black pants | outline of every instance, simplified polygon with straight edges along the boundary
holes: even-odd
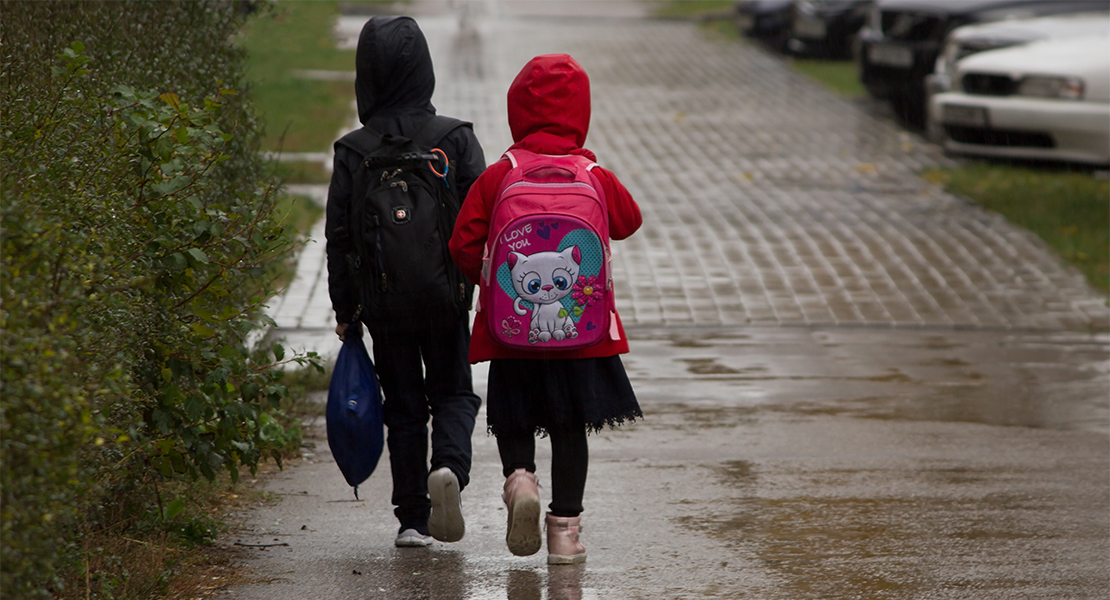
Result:
[[[588,468],[588,446],[585,426],[548,430],[552,448],[551,484],[552,500],[548,508],[555,517],[577,517],[583,510],[582,504]],[[535,472],[535,437],[532,432],[514,434],[502,433],[497,436],[498,447],[503,467],[503,474],[507,477],[518,468],[523,468],[530,472]]]
[[[384,412],[393,483],[392,503],[403,528],[415,528],[425,533],[430,509],[427,486],[428,469],[428,423],[431,418],[431,471],[447,466],[457,476],[461,489],[468,484],[472,458],[471,437],[481,400],[472,390],[471,371],[467,359],[470,336],[466,314],[445,325],[428,325],[404,330],[371,330],[375,368],[384,393]]]

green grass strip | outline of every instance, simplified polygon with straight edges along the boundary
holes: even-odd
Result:
[[[789,59],[788,64],[795,70],[811,78],[828,88],[847,98],[855,98],[864,96],[866,92],[859,80],[856,66],[852,61],[847,60]]]
[[[735,9],[735,2],[731,0],[664,0],[656,3],[652,10],[653,15],[660,18],[685,18],[698,17],[708,14],[731,14]]]
[[[253,84],[251,95],[259,112],[266,124],[263,149],[289,152],[326,151],[346,121],[351,117],[354,87],[351,81],[320,81],[298,77],[297,70],[355,71],[355,52],[336,49],[333,32],[334,21],[339,14],[338,1],[283,1],[277,3],[273,10],[264,12],[247,27],[241,43],[248,53],[248,76]]]
[[[1000,214],[1010,221],[1032,231],[1084,274],[1092,286],[1105,292],[1110,292],[1110,183],[1089,173],[1018,166],[977,163],[962,168],[929,170],[924,175],[927,180],[944,185],[946,189]]]

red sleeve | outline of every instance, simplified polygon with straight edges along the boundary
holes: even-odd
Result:
[[[597,167],[592,170],[602,187],[608,207],[610,226],[610,238],[614,240],[621,240],[629,237],[642,225],[642,215],[638,205],[627,190],[615,175],[603,168]]]
[[[507,161],[498,161],[485,170],[472,185],[461,207],[449,244],[449,250],[456,265],[471,282],[480,281],[483,254],[489,231],[489,220],[492,207],[504,176],[508,173],[510,166]]]

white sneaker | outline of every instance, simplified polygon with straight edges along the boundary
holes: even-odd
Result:
[[[434,539],[444,542],[455,542],[461,540],[465,533],[465,524],[461,509],[460,487],[456,476],[449,468],[443,467],[431,473],[428,478],[428,487],[431,504],[431,511],[428,521],[428,530]]]
[[[395,540],[395,546],[400,547],[427,547],[432,544],[433,539],[431,536],[422,534],[416,530],[411,528],[403,530],[399,533]]]

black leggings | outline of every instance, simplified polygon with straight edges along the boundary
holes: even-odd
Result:
[[[577,517],[583,510],[582,503],[588,467],[588,452],[587,435],[584,425],[577,428],[548,431],[552,448],[551,482],[552,500],[549,506],[552,515],[560,517]],[[535,437],[531,432],[524,434],[501,434],[496,437],[503,468],[503,473],[506,478],[519,467],[531,472],[535,473]]]

